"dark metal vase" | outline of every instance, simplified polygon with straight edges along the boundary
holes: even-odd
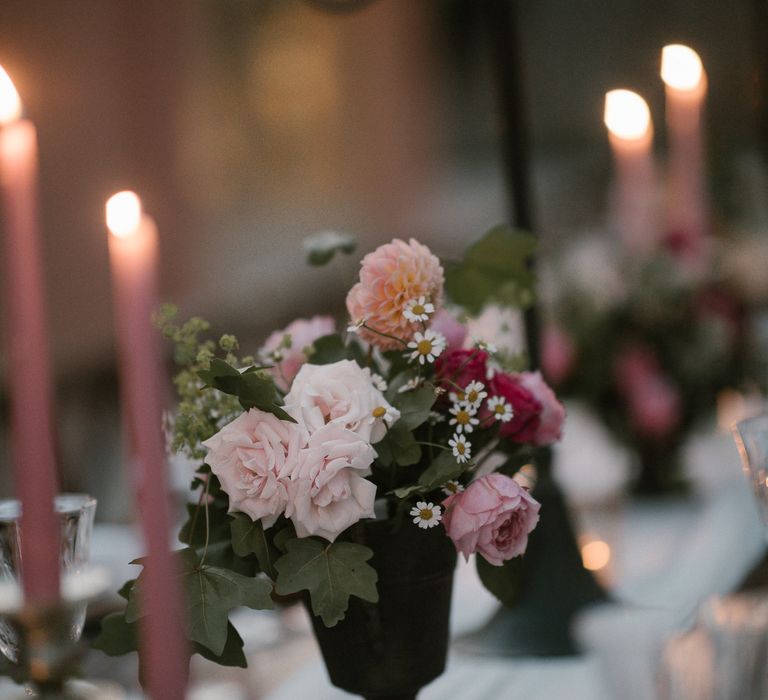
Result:
[[[420,689],[442,674],[445,667],[449,636],[449,616],[456,555],[454,546],[440,526],[425,531],[413,525],[406,519],[399,530],[393,533],[390,521],[366,521],[355,526],[354,539],[375,551],[371,563],[378,573],[379,602],[374,605],[352,596],[345,619],[332,628],[326,628],[319,618],[312,616],[313,627],[332,683],[343,690],[363,696],[367,700],[414,700]]]

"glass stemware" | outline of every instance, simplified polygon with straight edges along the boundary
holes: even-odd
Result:
[[[60,529],[60,562],[63,576],[83,573],[90,559],[91,539],[97,500],[85,494],[61,494],[56,497],[55,508],[59,517]],[[0,503],[0,583],[20,584],[21,558],[20,542],[23,537],[20,517],[21,507],[19,500],[3,499]],[[13,626],[6,620],[0,617],[0,652],[13,663],[17,662],[19,657],[18,636]],[[74,642],[79,640],[85,623],[86,603],[73,607],[68,623],[70,639]]]

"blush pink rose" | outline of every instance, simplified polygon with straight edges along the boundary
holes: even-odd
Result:
[[[576,352],[575,342],[563,329],[553,324],[548,324],[544,329],[542,336],[541,361],[543,370],[547,378],[557,385],[566,380],[571,374],[574,368]]]
[[[307,362],[307,357],[305,351],[315,341],[324,336],[334,333],[336,329],[334,319],[329,316],[322,316],[318,315],[308,319],[296,319],[283,330],[273,332],[267,339],[261,349],[260,354],[267,357],[278,351],[282,357],[281,361],[277,363],[272,371],[275,382],[283,391],[287,391],[301,366]]]
[[[301,451],[299,466],[291,475],[289,504],[285,514],[293,521],[298,537],[314,535],[322,537],[332,542],[344,530],[363,518],[374,517],[375,485],[365,477],[371,473],[371,465],[376,455],[371,445],[356,434],[338,425],[328,424],[311,435],[307,448]]]
[[[301,367],[285,399],[285,410],[312,434],[330,422],[352,431],[369,443],[376,443],[384,437],[388,425],[392,425],[400,416],[399,411],[388,403],[381,392],[373,385],[370,370],[362,368],[353,360],[343,360],[332,364],[318,365],[306,364]]]
[[[412,238],[408,243],[396,238],[391,243],[383,245],[364,257],[361,266],[359,281],[349,292],[346,301],[347,309],[353,324],[363,319],[372,328],[408,342],[420,326],[403,317],[403,311],[408,302],[424,296],[438,309],[442,300],[444,274],[438,258],[425,246]],[[362,328],[357,332],[364,340],[384,350],[401,349],[401,343]]]
[[[296,424],[280,420],[273,415],[254,408],[242,414],[225,426],[216,434],[201,444],[209,450],[205,461],[220,481],[222,489],[229,497],[229,512],[244,512],[254,520],[261,520],[265,528],[271,526],[284,511],[289,501],[288,489],[291,472],[299,465],[299,455],[307,440],[306,431]]]
[[[429,328],[440,333],[445,337],[448,351],[454,350],[462,348],[467,337],[468,331],[467,327],[463,324],[450,313],[444,309],[439,309],[434,315]]]
[[[555,394],[544,380],[540,372],[524,372],[519,375],[520,384],[532,394],[541,407],[538,418],[538,424],[532,439],[533,444],[538,446],[550,444],[560,440],[565,419],[565,408],[558,400]]]
[[[457,551],[466,557],[475,552],[481,555],[492,565],[499,566],[505,561],[523,554],[527,548],[528,536],[538,523],[540,504],[513,479],[498,473],[493,473],[473,481],[463,492],[453,494],[443,501],[444,511],[443,524],[449,537],[454,541]]]

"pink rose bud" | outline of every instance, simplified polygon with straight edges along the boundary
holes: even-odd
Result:
[[[453,494],[443,501],[444,511],[443,524],[449,537],[453,540],[457,550],[467,558],[473,553],[481,554],[491,565],[500,566],[505,561],[523,554],[527,548],[528,536],[538,523],[540,504],[513,479],[498,473],[492,473],[474,481],[462,492]]]

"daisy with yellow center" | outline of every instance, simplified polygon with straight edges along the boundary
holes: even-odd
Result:
[[[399,417],[399,412],[391,406],[386,406],[378,405],[372,411],[372,415],[374,419],[382,419],[386,425],[392,425]]]
[[[469,405],[460,403],[453,406],[449,412],[453,417],[449,420],[449,425],[455,426],[456,433],[469,433],[473,432],[475,426],[479,424],[479,420],[476,416],[477,410]]]
[[[445,483],[441,489],[446,496],[450,496],[459,493],[463,492],[465,488],[461,483],[456,480],[450,480]]]
[[[412,351],[408,361],[418,360],[419,364],[433,363],[438,356],[444,351],[446,342],[443,335],[432,330],[428,330],[423,333],[416,332],[412,341],[408,343],[407,347]]]
[[[410,514],[413,518],[413,523],[418,525],[421,529],[428,529],[437,525],[442,520],[442,511],[441,506],[425,502],[417,502],[416,506],[411,509]]]
[[[511,421],[514,416],[514,411],[512,405],[506,401],[502,396],[494,396],[488,400],[487,407],[495,419],[503,423]]]
[[[460,464],[466,463],[471,457],[471,443],[467,441],[466,436],[456,433],[448,443],[452,450],[453,455]]]
[[[479,381],[472,381],[465,389],[463,393],[464,397],[463,401],[468,405],[475,409],[479,409],[482,402],[489,394],[485,391],[485,385]]]
[[[412,322],[425,322],[429,320],[430,314],[434,313],[435,309],[434,305],[424,296],[421,296],[416,299],[409,300],[403,310],[403,317]]]

